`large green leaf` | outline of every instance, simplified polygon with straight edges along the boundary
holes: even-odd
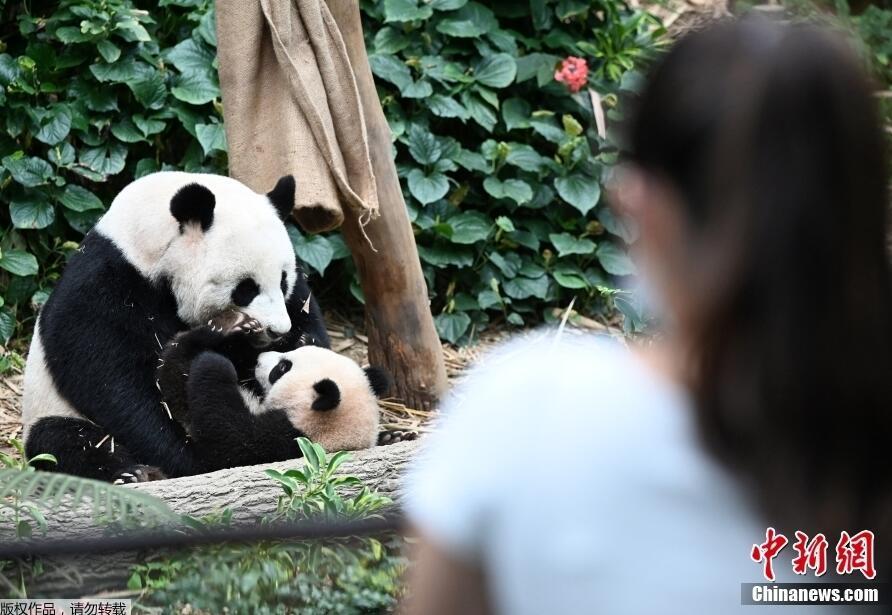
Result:
[[[125,118],[121,121],[111,126],[111,134],[121,141],[127,143],[138,143],[146,140],[145,135],[138,129],[130,118]]]
[[[409,151],[413,158],[419,163],[423,165],[430,165],[436,163],[443,156],[443,149],[435,136],[428,130],[418,125],[412,125],[409,130],[408,135],[408,141]]]
[[[66,105],[55,105],[50,110],[47,116],[34,136],[38,140],[49,145],[56,145],[67,137],[71,129],[71,114]]]
[[[61,204],[68,209],[79,212],[104,209],[102,201],[93,193],[87,189],[74,184],[68,184],[60,197]]]
[[[112,143],[95,147],[80,149],[79,161],[88,168],[102,175],[114,175],[122,171],[125,165],[127,152],[127,148],[122,144],[118,143]]]
[[[33,187],[43,185],[49,182],[54,175],[53,167],[43,159],[35,157],[25,157],[13,155],[9,155],[2,159],[3,165],[10,173],[15,181],[24,186],[29,187]]]
[[[334,249],[331,243],[326,237],[319,235],[302,236],[298,233],[290,233],[295,252],[301,261],[309,265],[321,275],[323,275],[327,267],[333,259],[334,253]]]
[[[36,257],[32,254],[23,250],[13,249],[11,250],[4,250],[0,256],[0,268],[4,269],[10,273],[20,276],[36,275],[38,272],[38,263]]]
[[[163,107],[167,97],[167,89],[164,79],[159,71],[153,70],[143,72],[139,77],[127,82],[128,87],[130,88],[136,98],[141,104],[150,109],[159,109]]]
[[[369,57],[370,66],[374,75],[395,85],[401,90],[413,82],[412,73],[408,66],[394,55],[384,55],[374,54]]]
[[[113,63],[98,63],[90,66],[90,71],[99,82],[108,82],[125,83],[135,80],[153,70],[151,67],[144,63],[135,61],[133,58],[126,58]]]
[[[492,108],[471,92],[466,90],[462,92],[461,97],[462,103],[469,113],[473,120],[489,132],[493,130],[497,122],[497,116]]]
[[[493,12],[488,8],[476,2],[470,2],[455,12],[451,12],[437,24],[436,29],[440,33],[459,38],[476,38],[484,35],[498,28],[498,23]]]
[[[579,239],[567,233],[553,233],[548,236],[554,246],[558,249],[558,255],[561,257],[576,254],[586,255],[594,253],[597,244],[586,238]]]
[[[217,123],[211,124],[196,124],[195,128],[198,140],[206,156],[215,151],[227,152],[227,146],[224,125]]]
[[[433,9],[426,4],[419,5],[417,0],[383,0],[384,7],[385,23],[396,22],[405,22],[428,19],[433,13]]]
[[[621,248],[613,242],[606,241],[600,243],[596,255],[603,268],[610,274],[621,276],[632,275],[637,274],[637,269],[625,250]]]
[[[430,5],[434,10],[443,11],[447,11],[456,10],[466,5],[469,0],[431,0]]]
[[[210,102],[217,98],[220,94],[219,86],[211,76],[205,73],[199,72],[194,72],[181,75],[175,82],[174,86],[171,90],[172,95],[179,100],[195,105],[199,105]]]
[[[504,88],[511,84],[514,80],[517,73],[517,67],[514,59],[508,53],[498,53],[484,58],[475,68],[474,76],[478,83],[495,88]]]
[[[518,128],[526,128],[530,127],[530,122],[531,108],[528,102],[520,98],[512,98],[505,101],[502,106],[502,117],[508,130],[512,130]]]
[[[577,209],[584,215],[588,213],[597,203],[600,197],[600,186],[595,179],[580,173],[575,173],[565,177],[560,177],[555,180],[555,188],[562,199]]]
[[[1,308],[0,311],[0,341],[4,346],[12,336],[15,330],[16,324],[15,318],[12,313],[5,308]]]
[[[580,289],[587,288],[589,285],[584,273],[577,266],[566,263],[560,263],[555,269],[552,274],[556,282],[562,287],[575,290]]]
[[[519,275],[504,282],[504,286],[505,294],[514,299],[526,299],[532,297],[539,299],[544,299],[548,293],[549,281],[546,275],[535,278],[530,278]]]
[[[104,60],[108,63],[114,63],[121,57],[121,48],[107,39],[106,40],[102,40],[97,43],[97,49]]]
[[[423,261],[437,267],[445,267],[451,265],[462,267],[468,267],[472,265],[474,260],[474,255],[472,250],[464,246],[445,246],[435,245],[430,247],[419,245],[418,247],[419,255]]]
[[[410,192],[414,198],[424,205],[431,203],[443,198],[448,193],[448,178],[443,174],[436,171],[427,176],[421,169],[413,169],[408,176],[408,184]]]
[[[398,53],[410,45],[411,40],[407,35],[396,28],[391,26],[387,26],[378,30],[374,38],[374,42],[373,49],[375,54],[381,54],[385,56]]]
[[[538,173],[547,168],[549,160],[538,153],[535,149],[528,145],[522,144],[511,144],[511,148],[505,159],[508,164],[513,165],[525,171]]]
[[[469,119],[469,113],[462,105],[453,98],[439,94],[430,97],[426,102],[431,112],[440,117],[449,118],[458,118],[463,121]]]
[[[486,239],[491,231],[493,223],[484,214],[474,211],[463,212],[449,219],[448,223],[452,230],[451,242],[461,244],[472,244]]]
[[[484,188],[488,194],[498,199],[505,198],[510,198],[520,205],[529,202],[533,197],[533,192],[531,187],[524,181],[517,179],[500,180],[495,177],[488,177],[484,182]]]
[[[214,54],[207,46],[203,45],[193,38],[190,38],[182,41],[165,53],[166,58],[178,69],[183,73],[194,72],[205,72],[209,70],[214,60]]]
[[[471,323],[470,317],[465,312],[456,312],[454,313],[442,313],[435,318],[435,326],[440,337],[454,344],[456,344],[469,328]]]
[[[55,213],[53,205],[41,193],[31,193],[13,199],[10,203],[10,215],[14,228],[25,229],[44,229],[54,221]]]

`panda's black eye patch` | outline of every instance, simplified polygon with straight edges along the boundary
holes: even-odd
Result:
[[[291,361],[287,359],[283,359],[270,371],[269,378],[270,385],[272,385],[291,369],[292,365]]]
[[[280,285],[283,296],[287,295],[288,287],[287,272],[283,271],[282,274],[281,281]]]
[[[232,300],[235,305],[241,307],[247,307],[260,292],[258,284],[251,278],[246,278],[239,283],[232,292]]]

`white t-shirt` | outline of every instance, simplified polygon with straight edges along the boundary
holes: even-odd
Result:
[[[682,389],[653,372],[619,344],[602,338],[564,334],[556,344],[552,334],[509,344],[487,358],[451,395],[443,409],[443,422],[429,440],[408,478],[405,504],[410,520],[447,552],[483,566],[494,606],[501,613],[691,614],[739,612],[742,582],[763,582],[760,565],[749,560],[753,544],[764,541],[766,528],[735,480],[700,447],[690,400]],[[792,544],[774,562],[778,581],[807,582],[816,578],[792,575]],[[761,606],[741,612],[832,613],[829,607]]]

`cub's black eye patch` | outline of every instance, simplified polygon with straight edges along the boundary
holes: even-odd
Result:
[[[280,285],[283,296],[287,295],[288,287],[287,272],[283,271],[282,274],[281,281]]]
[[[287,359],[282,359],[271,371],[269,375],[269,379],[270,385],[272,385],[285,374],[291,369],[292,365],[291,361]]]
[[[260,292],[258,284],[251,278],[246,278],[239,283],[232,292],[232,300],[235,305],[241,307],[247,307]]]

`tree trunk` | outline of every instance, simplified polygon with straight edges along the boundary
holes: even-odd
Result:
[[[256,524],[260,518],[275,511],[277,499],[282,492],[280,486],[263,473],[268,468],[283,470],[303,465],[303,459],[284,462],[223,470],[207,474],[134,485],[134,488],[162,499],[177,513],[199,517],[231,508],[234,526]],[[99,555],[41,558],[45,568],[45,573],[27,583],[29,595],[43,597],[83,597],[100,592],[124,589],[133,566],[149,553],[119,552]],[[400,480],[404,470],[415,454],[419,443],[415,441],[377,447],[351,453],[351,458],[341,466],[338,474],[357,476],[367,486],[398,501],[400,497]],[[48,527],[47,537],[38,535],[34,538],[59,539],[97,538],[103,535],[105,528],[82,516],[49,511],[47,515]],[[7,594],[1,584],[0,595]]]
[[[428,295],[412,230],[392,156],[392,135],[379,100],[368,61],[357,0],[326,0],[343,37],[354,72],[365,116],[371,159],[376,179],[381,216],[364,227],[365,234],[378,252],[373,252],[355,217],[348,215],[342,227],[342,232],[356,264],[365,299],[366,328],[369,340],[369,359],[372,364],[386,367],[394,376],[397,397],[411,408],[430,410],[445,391],[447,383],[442,351],[430,311]]]

